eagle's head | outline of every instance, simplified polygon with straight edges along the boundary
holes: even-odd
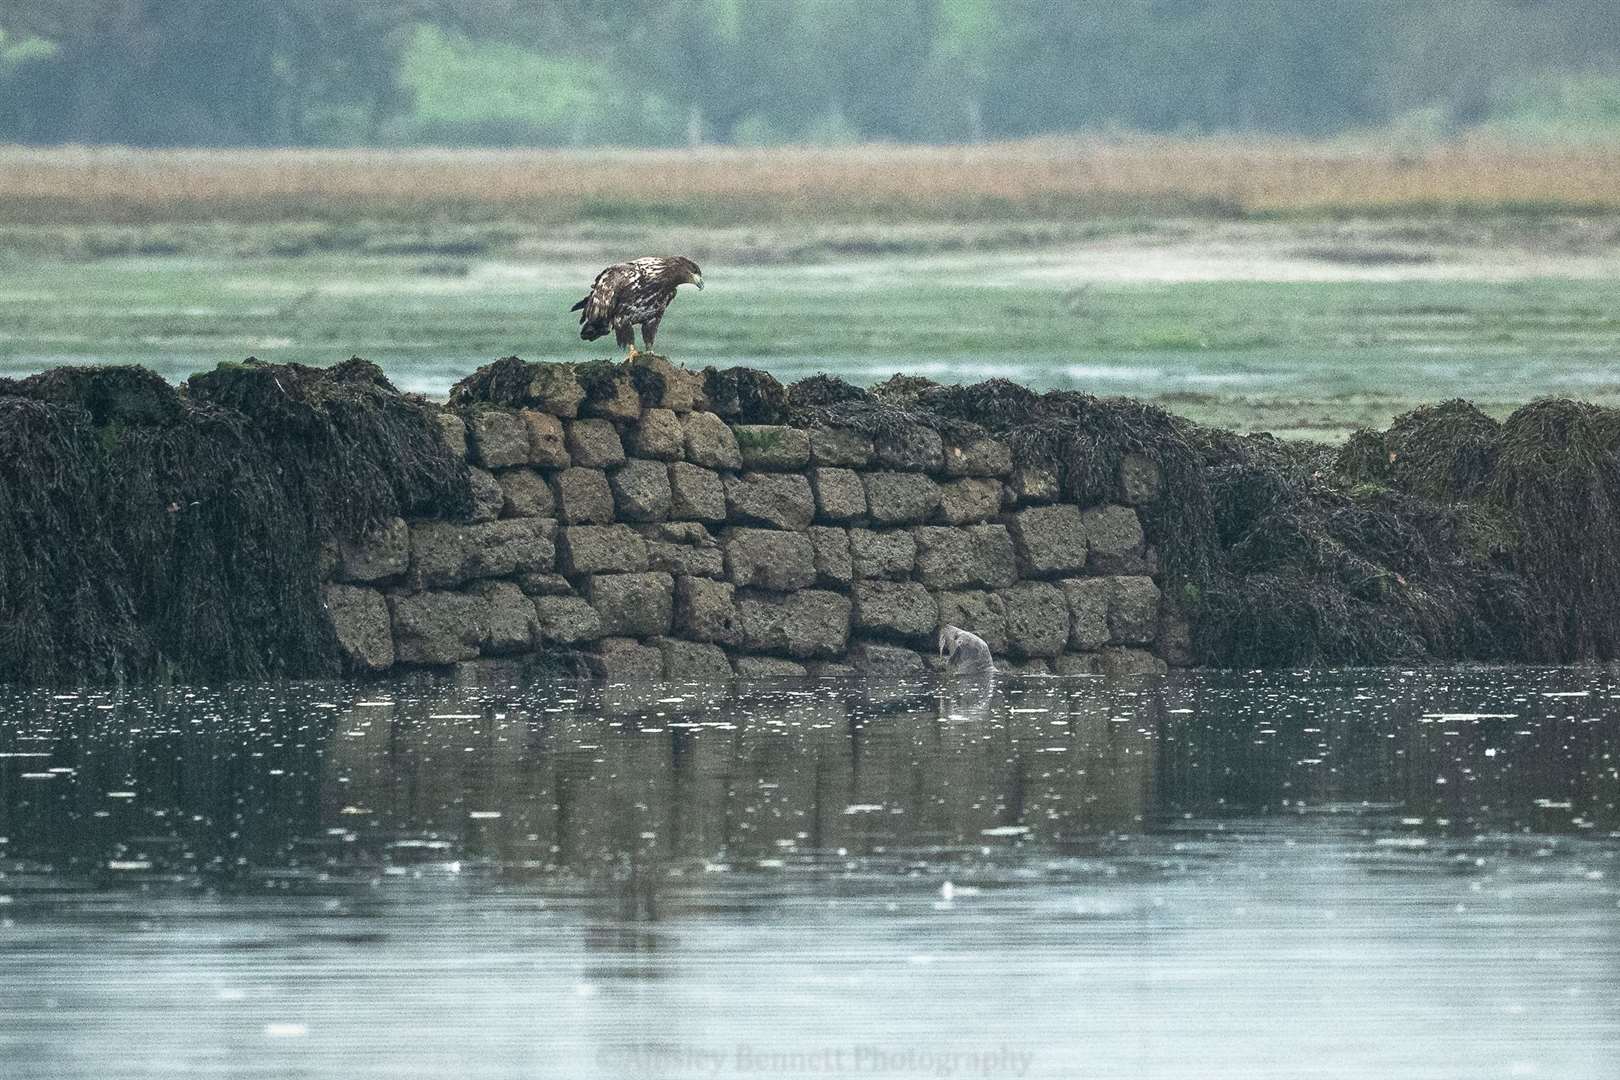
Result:
[[[685,283],[692,283],[701,291],[703,287],[703,279],[701,269],[696,262],[688,258],[682,257],[677,257],[671,260],[680,276],[676,280],[676,284]]]

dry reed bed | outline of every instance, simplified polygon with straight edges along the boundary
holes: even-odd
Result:
[[[793,215],[905,206],[925,216],[999,207],[1007,212],[1054,211],[1103,205],[1195,209],[1248,214],[1445,208],[1565,207],[1586,210],[1620,209],[1620,148],[1545,147],[1462,141],[1405,152],[1370,144],[1224,139],[1185,140],[1134,138],[1121,140],[1044,140],[965,147],[871,146],[845,149],[549,150],[173,150],[0,147],[0,214],[17,221],[43,213],[81,219],[132,214],[144,217],[222,214],[281,217],[314,207],[383,214],[391,207],[442,204],[567,215],[612,206],[703,204]]]

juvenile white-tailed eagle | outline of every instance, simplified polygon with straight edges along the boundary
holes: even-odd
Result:
[[[692,283],[702,290],[703,282],[700,267],[690,258],[676,257],[645,257],[609,266],[596,277],[588,294],[569,310],[581,312],[581,338],[588,341],[603,337],[611,327],[618,345],[627,347],[631,356],[635,356],[634,327],[639,323],[646,348],[652,349],[659,322],[681,283]]]

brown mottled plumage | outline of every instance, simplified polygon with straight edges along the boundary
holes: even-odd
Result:
[[[619,345],[627,347],[635,355],[634,327],[640,324],[645,345],[650,349],[653,345],[659,322],[681,283],[691,283],[703,289],[702,271],[691,259],[676,256],[641,258],[610,266],[602,271],[593,282],[590,292],[569,310],[581,311],[581,338],[588,341],[597,339],[612,330]]]

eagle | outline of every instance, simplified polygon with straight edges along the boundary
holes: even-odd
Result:
[[[659,323],[681,283],[692,283],[702,290],[704,281],[699,266],[688,257],[642,257],[607,267],[594,280],[589,293],[569,310],[580,311],[581,339],[588,341],[596,340],[612,329],[618,345],[628,347],[629,356],[635,356],[634,327],[640,324],[645,347],[652,348]]]

